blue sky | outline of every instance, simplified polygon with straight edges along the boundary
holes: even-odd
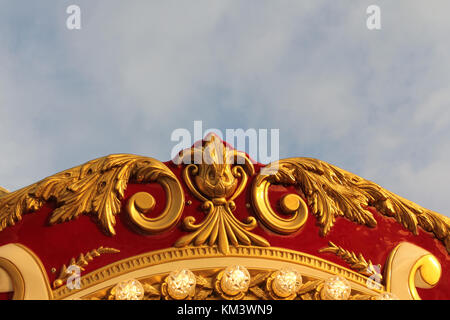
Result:
[[[179,128],[193,129],[193,120],[202,120],[204,128],[280,129],[280,157],[304,156],[322,159],[368,179],[426,207],[448,215],[447,202],[450,177],[450,45],[448,40],[450,1],[319,1],[282,0],[278,1],[191,1],[50,1],[0,0],[0,185],[12,191],[44,177],[97,157],[113,153],[135,153],[168,161],[175,142],[169,141],[172,130]],[[73,31],[66,29],[66,8],[73,3],[81,7],[82,29]],[[366,28],[366,8],[372,4],[380,5],[382,30],[370,31]]]

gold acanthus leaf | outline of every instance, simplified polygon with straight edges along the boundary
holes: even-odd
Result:
[[[360,252],[357,256],[355,253],[345,249],[337,245],[330,241],[328,244],[330,246],[320,249],[319,252],[329,252],[333,253],[342,259],[349,264],[352,269],[356,270],[360,273],[364,275],[369,276],[375,275],[380,280],[382,280],[382,275],[380,274],[381,266],[379,265],[374,266],[370,260],[368,262]]]
[[[0,197],[1,197],[9,193],[9,191],[5,189],[0,186]]]
[[[103,254],[109,254],[121,252],[118,249],[100,246],[99,248],[90,251],[85,254],[81,253],[77,259],[73,258],[69,261],[69,266],[75,266],[79,267],[82,272],[86,266],[95,258],[100,256]],[[62,285],[64,281],[68,279],[71,273],[67,271],[68,269],[66,265],[63,265],[60,270],[58,278],[53,282],[54,289]]]
[[[46,201],[54,201],[56,208],[50,215],[49,223],[54,224],[72,220],[84,214],[93,214],[107,233],[114,235],[115,215],[119,213],[127,184],[131,180],[138,182],[154,182],[164,175],[176,179],[173,173],[161,162],[152,158],[126,154],[115,154],[93,160],[81,165],[56,174],[32,185],[7,194],[0,197],[0,231],[22,219],[23,214],[39,210]]]
[[[418,233],[418,225],[426,231],[431,232],[443,243],[450,254],[450,219],[433,211],[424,208],[387,190],[372,182],[323,161],[310,158],[288,158],[268,165],[264,170],[271,173],[270,179],[271,183],[275,183],[298,186],[306,198],[308,204],[317,218],[320,226],[322,235],[328,234],[334,223],[337,216],[342,216],[354,222],[371,227],[376,226],[377,222],[367,207],[374,207],[382,214],[395,219],[414,234]]]

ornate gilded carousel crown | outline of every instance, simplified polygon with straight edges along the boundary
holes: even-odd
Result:
[[[163,163],[152,158],[125,154],[117,154],[93,160],[11,193],[0,188],[0,298],[5,299],[255,299],[336,299],[450,299],[449,255],[450,249],[450,223],[448,218],[419,206],[351,173],[319,160],[307,158],[292,158],[265,165],[251,161],[246,154],[233,149],[213,134],[189,149],[182,151],[177,159]]]

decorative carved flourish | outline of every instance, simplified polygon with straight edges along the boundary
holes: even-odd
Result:
[[[297,292],[297,296],[302,300],[321,300],[320,295],[320,290],[321,290],[323,286],[324,280],[318,279],[319,280],[314,280],[308,281],[301,286]]]
[[[86,267],[94,258],[98,257],[103,254],[117,253],[121,251],[114,248],[110,248],[102,246],[98,248],[90,251],[85,254],[81,253],[76,260],[75,258],[70,259],[69,266],[75,265],[79,267],[81,271],[84,271],[84,267]],[[57,288],[64,284],[65,281],[70,277],[72,273],[68,269],[66,265],[63,265],[60,270],[59,276],[53,283],[53,288]]]
[[[175,247],[183,247],[193,243],[198,246],[207,242],[211,246],[217,243],[221,252],[225,254],[229,253],[229,243],[235,246],[240,244],[247,245],[270,246],[264,238],[249,232],[257,226],[256,218],[249,216],[245,222],[238,221],[232,213],[235,208],[235,204],[233,200],[237,198],[245,188],[248,178],[247,173],[252,176],[255,170],[249,158],[243,153],[228,149],[213,135],[209,135],[210,139],[201,147],[196,147],[183,151],[177,161],[188,163],[183,172],[184,181],[192,193],[203,202],[202,208],[206,211],[206,217],[200,224],[195,224],[195,218],[191,216],[185,218],[183,222],[184,228],[192,233],[182,237],[176,242]],[[231,166],[235,163],[244,165]]]
[[[270,275],[274,273],[274,270],[264,269],[249,270],[252,278],[248,290],[235,296],[233,300],[269,300],[282,299],[273,294],[269,281],[271,280]],[[217,280],[221,271],[212,272],[212,270],[195,271],[196,282],[195,293],[192,300],[207,300],[230,299],[231,297],[224,295]],[[144,288],[144,296],[143,300],[151,300],[170,299],[165,288],[164,276],[152,276],[140,280]],[[296,294],[292,298],[296,300],[322,300],[321,291],[325,280],[307,277],[307,281],[299,288]],[[89,300],[115,300],[115,287],[113,286],[88,295],[83,298]],[[361,292],[354,288],[348,300],[374,300],[377,296],[376,292],[372,295]]]
[[[9,193],[9,191],[5,189],[0,186],[0,197],[1,197]]]
[[[304,200],[299,196],[295,194],[288,194],[283,197],[280,202],[280,207],[283,213],[292,215],[292,217],[287,219],[277,215],[271,207],[268,195],[269,188],[271,184],[270,180],[270,176],[262,175],[258,175],[255,179],[252,194],[253,202],[257,213],[263,223],[273,231],[283,234],[290,234],[300,229],[305,223],[308,217],[308,208]]]
[[[429,289],[437,285],[442,275],[442,268],[438,259],[432,254],[426,250],[413,244],[406,242],[400,242],[391,252],[387,260],[385,268],[386,281],[386,287],[387,291],[394,293],[401,299],[410,299],[419,300],[421,299],[416,288]]]
[[[113,277],[118,277],[135,270],[136,266],[140,268],[146,268],[164,263],[171,263],[177,261],[191,261],[199,258],[204,259],[224,257],[217,246],[201,246],[197,247],[168,248],[151,252],[121,260],[82,276],[80,280],[81,287],[96,285]],[[361,286],[366,286],[369,282],[371,287],[375,287],[376,283],[365,276],[352,270],[313,255],[287,249],[272,247],[242,246],[235,247],[231,245],[230,250],[230,256],[237,258],[259,257],[269,261],[275,260],[278,263],[294,263],[307,266],[329,274],[333,274],[341,276]],[[53,292],[54,298],[58,300],[69,297],[73,292],[64,285]],[[383,285],[379,290],[384,290]]]
[[[349,264],[352,269],[356,270],[360,273],[369,277],[374,276],[381,281],[382,280],[382,276],[380,272],[381,268],[381,265],[374,266],[370,260],[366,262],[366,260],[361,253],[357,255],[353,252],[346,250],[330,241],[329,243],[329,247],[323,248],[318,251],[321,252],[330,252],[335,254],[341,258]]]
[[[430,210],[424,208],[385,189],[374,183],[320,160],[308,158],[288,158],[269,164],[255,181],[253,195],[257,194],[255,190],[262,188],[262,183],[293,185],[297,186],[300,190],[312,212],[317,218],[321,228],[320,233],[324,235],[328,234],[334,223],[337,216],[344,217],[354,222],[371,227],[375,227],[377,222],[368,208],[374,206],[381,214],[394,218],[406,228],[416,235],[418,226],[422,227],[425,231],[432,232],[438,239],[442,241],[450,254],[450,219]],[[265,206],[260,197],[252,197],[258,214],[263,217]]]
[[[179,220],[184,203],[184,198],[181,186],[173,173],[161,162],[152,158],[125,154],[116,154],[90,161],[80,166],[61,172],[32,185],[0,197],[0,231],[22,219],[22,214],[39,210],[46,201],[54,201],[57,207],[50,215],[49,223],[54,224],[71,220],[85,214],[93,214],[107,233],[114,235],[115,216],[121,210],[121,204],[128,181],[132,180],[141,183],[157,182],[163,184],[167,192],[176,194],[175,199],[160,216],[171,218],[171,227]]]

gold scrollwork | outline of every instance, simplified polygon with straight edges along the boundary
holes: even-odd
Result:
[[[7,189],[3,188],[0,186],[0,197],[2,197],[4,195],[8,194],[9,192]]]
[[[164,211],[157,218],[149,218],[144,215],[152,210],[153,210],[156,202],[153,196],[145,192],[139,192],[133,195],[129,200],[127,204],[127,211],[132,222],[142,230],[149,233],[161,233],[171,228],[180,220],[184,205],[184,193],[179,183],[176,179],[164,177],[158,181],[162,186],[166,194],[166,205]]]
[[[287,219],[281,217],[275,213],[270,204],[268,196],[270,186],[274,181],[272,180],[270,175],[258,175],[255,179],[252,191],[252,200],[257,213],[265,225],[274,231],[283,234],[289,234],[297,231],[304,225],[308,217],[308,209],[306,204],[300,196],[295,194],[288,194],[282,197],[280,201],[280,207],[284,213],[293,215],[292,217]]]
[[[14,291],[12,299],[15,300],[23,300],[25,295],[25,283],[20,271],[19,270],[14,263],[7,259],[0,257],[0,268],[6,271],[10,278],[11,279]]]
[[[421,257],[413,266],[410,272],[408,280],[408,284],[412,295],[415,300],[419,300],[420,297],[417,291],[416,286],[423,288],[431,288],[435,286],[439,281],[441,276],[442,271],[441,266],[439,262],[436,257],[430,254],[428,254]]]
[[[210,269],[195,270],[196,285],[191,294],[183,300],[270,300],[323,300],[324,296],[322,293],[324,285],[324,280],[313,277],[305,277],[306,282],[298,288],[296,292],[284,298],[275,294],[272,284],[274,279],[270,275],[276,274],[276,270],[270,269],[249,269],[251,276],[251,280],[247,290],[243,290],[236,294],[227,294],[221,284],[224,270]],[[173,299],[169,296],[167,278],[161,275],[149,275],[138,280],[141,284],[144,290],[143,300],[169,300]],[[115,296],[116,286],[110,286],[83,296],[82,300],[116,300]],[[380,293],[374,291],[370,294],[361,291],[356,288],[352,288],[351,293],[347,299],[352,300],[376,300]]]
[[[76,260],[74,257],[70,261],[69,266],[75,266],[79,267],[83,272],[85,268],[93,259],[102,255],[103,254],[117,253],[121,251],[114,248],[110,248],[101,246],[98,248],[90,251],[85,254],[81,253]],[[65,264],[61,268],[58,278],[53,282],[53,288],[57,288],[63,285],[64,283],[72,274],[68,269]]]
[[[129,180],[141,183],[147,183],[154,182],[161,183],[169,195],[168,199],[170,203],[160,219],[164,221],[162,228],[174,225],[180,217],[184,202],[182,188],[178,180],[171,170],[161,162],[152,158],[125,154],[116,154],[90,161],[80,166],[61,172],[32,185],[0,197],[0,231],[22,219],[23,214],[39,210],[48,201],[54,201],[56,208],[50,215],[49,221],[51,225],[72,220],[84,214],[93,214],[103,229],[109,234],[114,235],[115,217],[121,210],[121,202]],[[134,216],[140,224],[139,213]],[[148,225],[147,221],[143,220],[144,229]]]
[[[427,289],[434,287],[439,282],[442,272],[441,266],[436,257],[424,249],[407,242],[402,242],[393,249],[388,258],[386,265],[386,290],[395,294],[401,299],[410,299],[419,300],[421,299],[417,291],[416,287]]]
[[[357,256],[355,253],[345,249],[337,245],[330,241],[329,240],[328,246],[319,250],[319,252],[329,252],[333,253],[342,259],[349,264],[351,268],[366,276],[370,277],[373,276],[377,279],[381,281],[383,279],[380,272],[381,268],[381,265],[373,265],[370,259],[368,262],[360,252]]]

